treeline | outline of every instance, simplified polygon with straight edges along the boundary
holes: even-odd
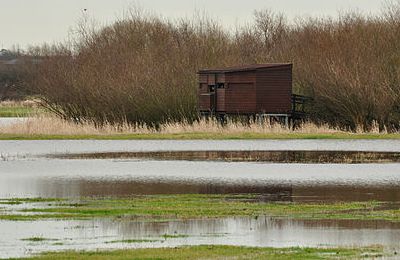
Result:
[[[23,66],[18,66],[23,63],[24,58],[21,53],[17,50],[8,50],[2,49],[0,52],[0,101],[5,100],[15,100],[22,99],[28,95],[28,91],[23,87],[24,85],[23,83],[25,78],[24,76],[28,74],[24,71]]]
[[[45,106],[66,119],[91,121],[100,124],[107,121],[112,123],[131,122],[153,125],[169,121],[195,120],[197,116],[196,108],[197,98],[197,71],[201,68],[228,66],[242,64],[281,62],[294,62],[294,88],[296,93],[312,96],[314,100],[310,109],[312,120],[352,129],[360,128],[367,129],[374,124],[392,129],[400,127],[400,8],[398,4],[387,5],[379,16],[367,16],[354,12],[342,14],[337,18],[315,18],[299,19],[290,23],[285,16],[265,10],[254,12],[254,23],[229,31],[213,20],[203,17],[187,20],[172,21],[138,11],[132,10],[127,18],[122,19],[109,26],[96,30],[80,25],[79,37],[72,43],[34,50],[42,57],[42,62],[36,68],[30,82],[42,96]]]

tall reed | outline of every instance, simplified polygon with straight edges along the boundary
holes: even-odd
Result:
[[[241,123],[242,122],[229,121],[223,126],[217,121],[212,119],[210,120],[203,119],[192,122],[185,121],[173,123],[171,122],[160,125],[157,130],[150,126],[143,124],[135,124],[127,122],[116,124],[105,122],[100,126],[90,122],[84,122],[76,123],[55,117],[51,117],[47,116],[38,116],[22,119],[12,124],[0,126],[0,134],[33,135],[107,135],[130,134],[150,134],[154,133],[161,134],[189,134],[198,133],[217,134],[240,134],[247,133],[270,134],[288,134],[293,133],[326,134],[341,133],[343,131],[329,127],[328,125],[316,125],[312,123],[304,123],[294,130],[285,127],[279,124],[271,124],[267,122],[260,124],[259,122]]]

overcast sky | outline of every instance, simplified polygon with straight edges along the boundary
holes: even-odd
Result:
[[[18,45],[23,48],[32,44],[50,43],[65,40],[71,29],[83,15],[83,9],[87,9],[87,15],[103,24],[109,23],[121,16],[126,9],[133,4],[137,5],[146,10],[152,11],[166,17],[176,18],[183,17],[191,17],[196,10],[206,11],[211,17],[218,20],[225,26],[230,27],[252,21],[253,10],[267,8],[285,13],[290,19],[297,16],[336,16],[338,11],[349,10],[357,10],[361,12],[374,14],[381,11],[383,0],[377,0],[138,0],[134,1],[130,0],[0,0],[0,48],[9,48],[13,45]]]

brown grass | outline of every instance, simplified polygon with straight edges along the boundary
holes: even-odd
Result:
[[[313,123],[304,123],[295,130],[289,129],[279,124],[275,124],[252,122],[249,124],[244,124],[237,122],[228,122],[223,126],[218,122],[214,120],[207,120],[203,119],[192,123],[185,122],[177,123],[167,123],[160,126],[159,130],[156,130],[143,124],[140,125],[130,124],[126,122],[118,125],[109,123],[99,126],[89,122],[84,122],[79,124],[54,117],[49,117],[40,116],[29,118],[24,121],[5,126],[0,126],[0,134],[33,135],[103,135],[126,134],[148,134],[152,133],[169,134],[202,133],[229,134],[253,133],[266,134],[281,134],[294,133],[317,134],[322,134],[345,133],[344,131],[332,128],[327,125],[322,125],[318,126]]]

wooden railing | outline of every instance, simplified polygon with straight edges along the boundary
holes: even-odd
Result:
[[[307,115],[306,110],[307,105],[314,100],[313,99],[313,98],[306,96],[294,94],[292,94],[292,116],[295,117],[304,117]]]

